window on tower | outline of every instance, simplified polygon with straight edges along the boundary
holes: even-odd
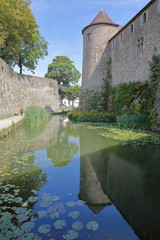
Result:
[[[143,24],[146,23],[147,19],[147,14],[145,13],[147,12],[143,13],[142,18],[142,22]]]
[[[130,32],[133,33],[134,31],[134,27],[132,23],[130,26]]]
[[[144,41],[143,37],[139,39],[138,38],[138,43],[137,48],[138,54],[142,53],[144,50]]]
[[[91,40],[91,34],[89,33],[87,33],[87,40]]]

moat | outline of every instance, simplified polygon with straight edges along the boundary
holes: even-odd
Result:
[[[160,147],[155,145],[139,146],[134,144],[122,146],[115,141],[98,136],[97,129],[89,129],[85,126],[78,126],[70,122],[65,117],[55,116],[47,124],[38,128],[20,128],[14,133],[8,136],[0,142],[0,237],[1,240],[62,240],[66,239],[93,240],[158,240],[160,235],[160,230],[159,226],[160,218],[160,174],[160,163],[159,159],[160,153]]]

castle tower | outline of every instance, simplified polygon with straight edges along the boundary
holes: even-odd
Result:
[[[100,92],[102,88],[103,84],[103,79],[107,78],[106,77],[106,65],[107,57],[105,53],[106,47],[107,49],[107,44],[111,37],[112,37],[117,33],[119,29],[119,25],[115,24],[106,14],[102,9],[99,13],[91,23],[83,29],[82,33],[83,35],[83,59],[82,82],[82,88],[80,100],[80,108],[84,110],[90,109],[89,108],[88,103],[89,101],[88,96],[94,95],[93,94],[93,92]]]

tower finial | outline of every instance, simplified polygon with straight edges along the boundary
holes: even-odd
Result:
[[[101,8],[101,11],[103,11],[103,8]]]

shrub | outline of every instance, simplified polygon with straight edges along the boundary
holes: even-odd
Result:
[[[69,116],[70,119],[77,122],[97,122],[114,123],[116,120],[116,118],[114,114],[112,113],[97,112],[93,112],[77,111],[71,111],[68,116]]]
[[[38,106],[31,106],[27,108],[25,112],[24,123],[31,126],[37,126],[42,123],[48,120],[49,118],[49,114],[45,109]]]
[[[150,126],[149,118],[148,115],[144,114],[137,113],[139,114],[128,114],[120,116],[117,117],[118,128],[119,127],[121,127],[135,129],[145,129],[149,130]]]

